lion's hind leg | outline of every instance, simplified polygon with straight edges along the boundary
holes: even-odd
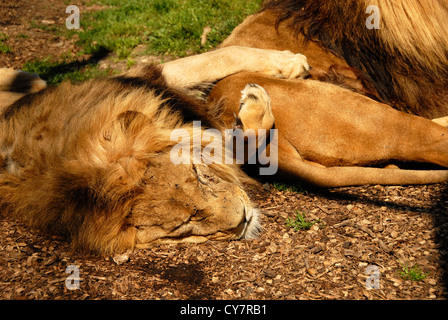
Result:
[[[304,161],[291,146],[284,145],[279,152],[279,165],[281,177],[285,179],[294,181],[299,180],[320,187],[328,188],[352,186],[367,185],[404,185],[427,184],[440,183],[448,181],[448,170],[412,170],[390,169],[367,167],[324,167]]]

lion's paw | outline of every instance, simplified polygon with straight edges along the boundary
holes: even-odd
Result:
[[[448,117],[441,117],[443,118],[438,118],[431,120],[434,122],[440,125],[448,128]]]
[[[279,51],[274,57],[275,62],[274,62],[273,66],[276,66],[272,70],[268,70],[266,73],[269,75],[278,76],[286,78],[303,78],[308,77],[310,68],[306,56],[299,54],[295,54],[289,51]]]
[[[267,130],[272,128],[274,124],[274,117],[271,108],[270,98],[265,90],[259,85],[250,83],[252,84],[247,84],[241,93],[240,108],[237,118],[237,127],[243,129],[243,131],[250,129],[256,130],[261,129],[265,129]]]

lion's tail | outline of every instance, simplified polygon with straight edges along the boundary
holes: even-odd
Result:
[[[6,106],[10,105],[23,96],[30,93],[35,93],[41,91],[47,87],[47,83],[43,80],[36,74],[5,68],[0,68],[0,111]]]

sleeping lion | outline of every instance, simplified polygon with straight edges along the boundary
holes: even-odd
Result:
[[[0,89],[6,94],[16,91],[39,91],[24,96],[8,106],[4,106],[0,116],[0,207],[3,214],[19,216],[31,225],[46,232],[66,236],[77,249],[109,255],[125,253],[149,244],[176,241],[196,242],[248,238],[255,236],[259,228],[258,214],[241,185],[245,179],[237,164],[215,163],[207,165],[201,162],[174,164],[169,157],[175,143],[170,137],[174,129],[182,129],[191,133],[194,121],[201,121],[203,131],[213,128],[223,132],[225,127],[217,116],[219,105],[206,107],[202,101],[186,95],[184,90],[202,83],[211,83],[228,75],[243,71],[249,71],[289,78],[295,78],[305,74],[309,68],[306,58],[302,54],[240,47],[231,47],[166,63],[161,66],[144,66],[121,76],[92,80],[79,85],[67,83],[40,91],[43,82],[38,78],[22,72],[0,69]],[[250,91],[259,88],[249,86],[245,96],[252,97]],[[8,94],[10,99],[17,99],[21,93]],[[17,84],[29,81],[30,85],[18,88]],[[243,115],[237,119],[244,122],[247,116]],[[264,113],[268,105],[264,105],[260,112]]]
[[[88,81],[80,85],[64,84],[23,96],[0,113],[0,205],[3,213],[19,216],[30,224],[47,232],[66,236],[77,249],[111,255],[126,255],[136,247],[168,242],[202,242],[208,240],[227,240],[254,237],[259,231],[258,215],[243,187],[246,178],[238,165],[251,159],[251,142],[256,141],[256,147],[278,163],[278,173],[291,179],[303,181],[323,187],[333,187],[366,184],[423,184],[448,181],[448,170],[406,170],[378,168],[371,166],[392,159],[426,162],[448,167],[448,129],[427,119],[402,113],[367,97],[342,87],[305,79],[310,69],[305,56],[289,52],[236,46],[230,46],[206,53],[169,62],[160,66],[143,66],[124,75]],[[239,128],[244,134],[244,156],[239,163],[197,161],[195,151],[209,148],[211,139],[203,139],[195,146],[195,123],[201,122],[199,136],[212,132],[224,134],[213,136],[227,139],[226,130]],[[173,132],[187,132],[190,161],[174,163],[172,150],[182,142],[172,138]],[[0,70],[0,89],[12,91],[22,73]],[[192,88],[220,81],[207,102],[187,93]],[[229,148],[220,156],[225,157],[229,152],[238,155],[238,148]],[[338,101],[344,101],[339,109],[328,107]],[[201,153],[215,158],[218,150]],[[274,134],[261,135],[268,130]]]

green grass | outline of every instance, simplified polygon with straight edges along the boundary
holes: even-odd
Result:
[[[11,52],[11,47],[1,42],[0,43],[0,53],[7,53]]]
[[[167,55],[176,58],[206,51],[215,47],[225,39],[240,22],[260,8],[262,0],[251,0],[247,1],[233,0],[99,0],[91,2],[106,7],[102,11],[80,12],[80,30],[69,30],[62,26],[47,26],[31,20],[30,26],[51,32],[59,36],[70,38],[76,36],[77,40],[76,44],[82,48],[80,54],[94,54],[106,51],[117,55],[119,60],[125,61],[128,68],[135,63],[131,54],[135,47],[142,44],[148,48],[142,54],[162,56]],[[39,73],[49,84],[57,84],[64,80],[80,82],[106,73],[98,69],[93,61],[87,62],[80,60],[54,57],[26,63],[23,69],[27,71]],[[208,35],[206,45],[201,46],[201,36],[205,26],[209,26],[212,30]],[[3,46],[0,39],[0,52],[8,52],[9,47]]]
[[[412,267],[407,267],[409,266],[402,265],[402,269],[399,273],[402,279],[406,280],[417,281],[421,281],[425,279],[428,275],[427,273],[424,273],[422,269],[417,265],[413,265]]]
[[[9,38],[6,34],[2,33],[0,33],[0,53],[7,53],[11,52],[11,47],[10,47],[4,43],[3,42],[7,40]]]
[[[296,184],[292,185],[278,182],[274,182],[273,184],[273,188],[277,189],[279,191],[295,192],[296,193],[306,194],[307,192],[305,188],[301,185],[300,184]]]
[[[296,211],[296,216],[293,218],[287,218],[286,221],[286,226],[290,227],[294,229],[294,231],[304,230],[308,230],[315,224],[320,222],[320,220],[315,220],[311,221],[306,218],[305,214],[299,211]]]
[[[56,85],[66,80],[70,81],[72,83],[79,83],[96,77],[105,76],[110,74],[110,70],[100,70],[96,65],[87,65],[83,67],[73,67],[74,63],[65,61],[63,62],[53,62],[49,56],[46,59],[24,63],[23,70],[26,71],[39,74],[42,79],[46,80],[48,85]]]
[[[55,32],[60,30],[61,28],[57,26],[53,25],[48,25],[41,23],[37,22],[33,19],[30,23],[30,27],[33,28],[40,29],[46,31],[50,31]]]
[[[136,0],[102,0],[98,2],[109,7],[97,12],[82,14],[80,19],[82,31],[72,29],[71,34],[78,34],[79,38],[78,44],[84,47],[86,54],[94,51],[99,47],[103,47],[118,54],[119,58],[124,59],[129,56],[133,48],[140,44],[146,44],[148,48],[146,53],[156,55],[168,54],[179,57],[208,50],[216,46],[226,38],[237,25],[243,21],[245,17],[259,9],[262,1],[258,0],[241,1],[237,0],[154,0],[150,1]],[[200,40],[205,26],[212,27],[206,46],[201,47]]]

